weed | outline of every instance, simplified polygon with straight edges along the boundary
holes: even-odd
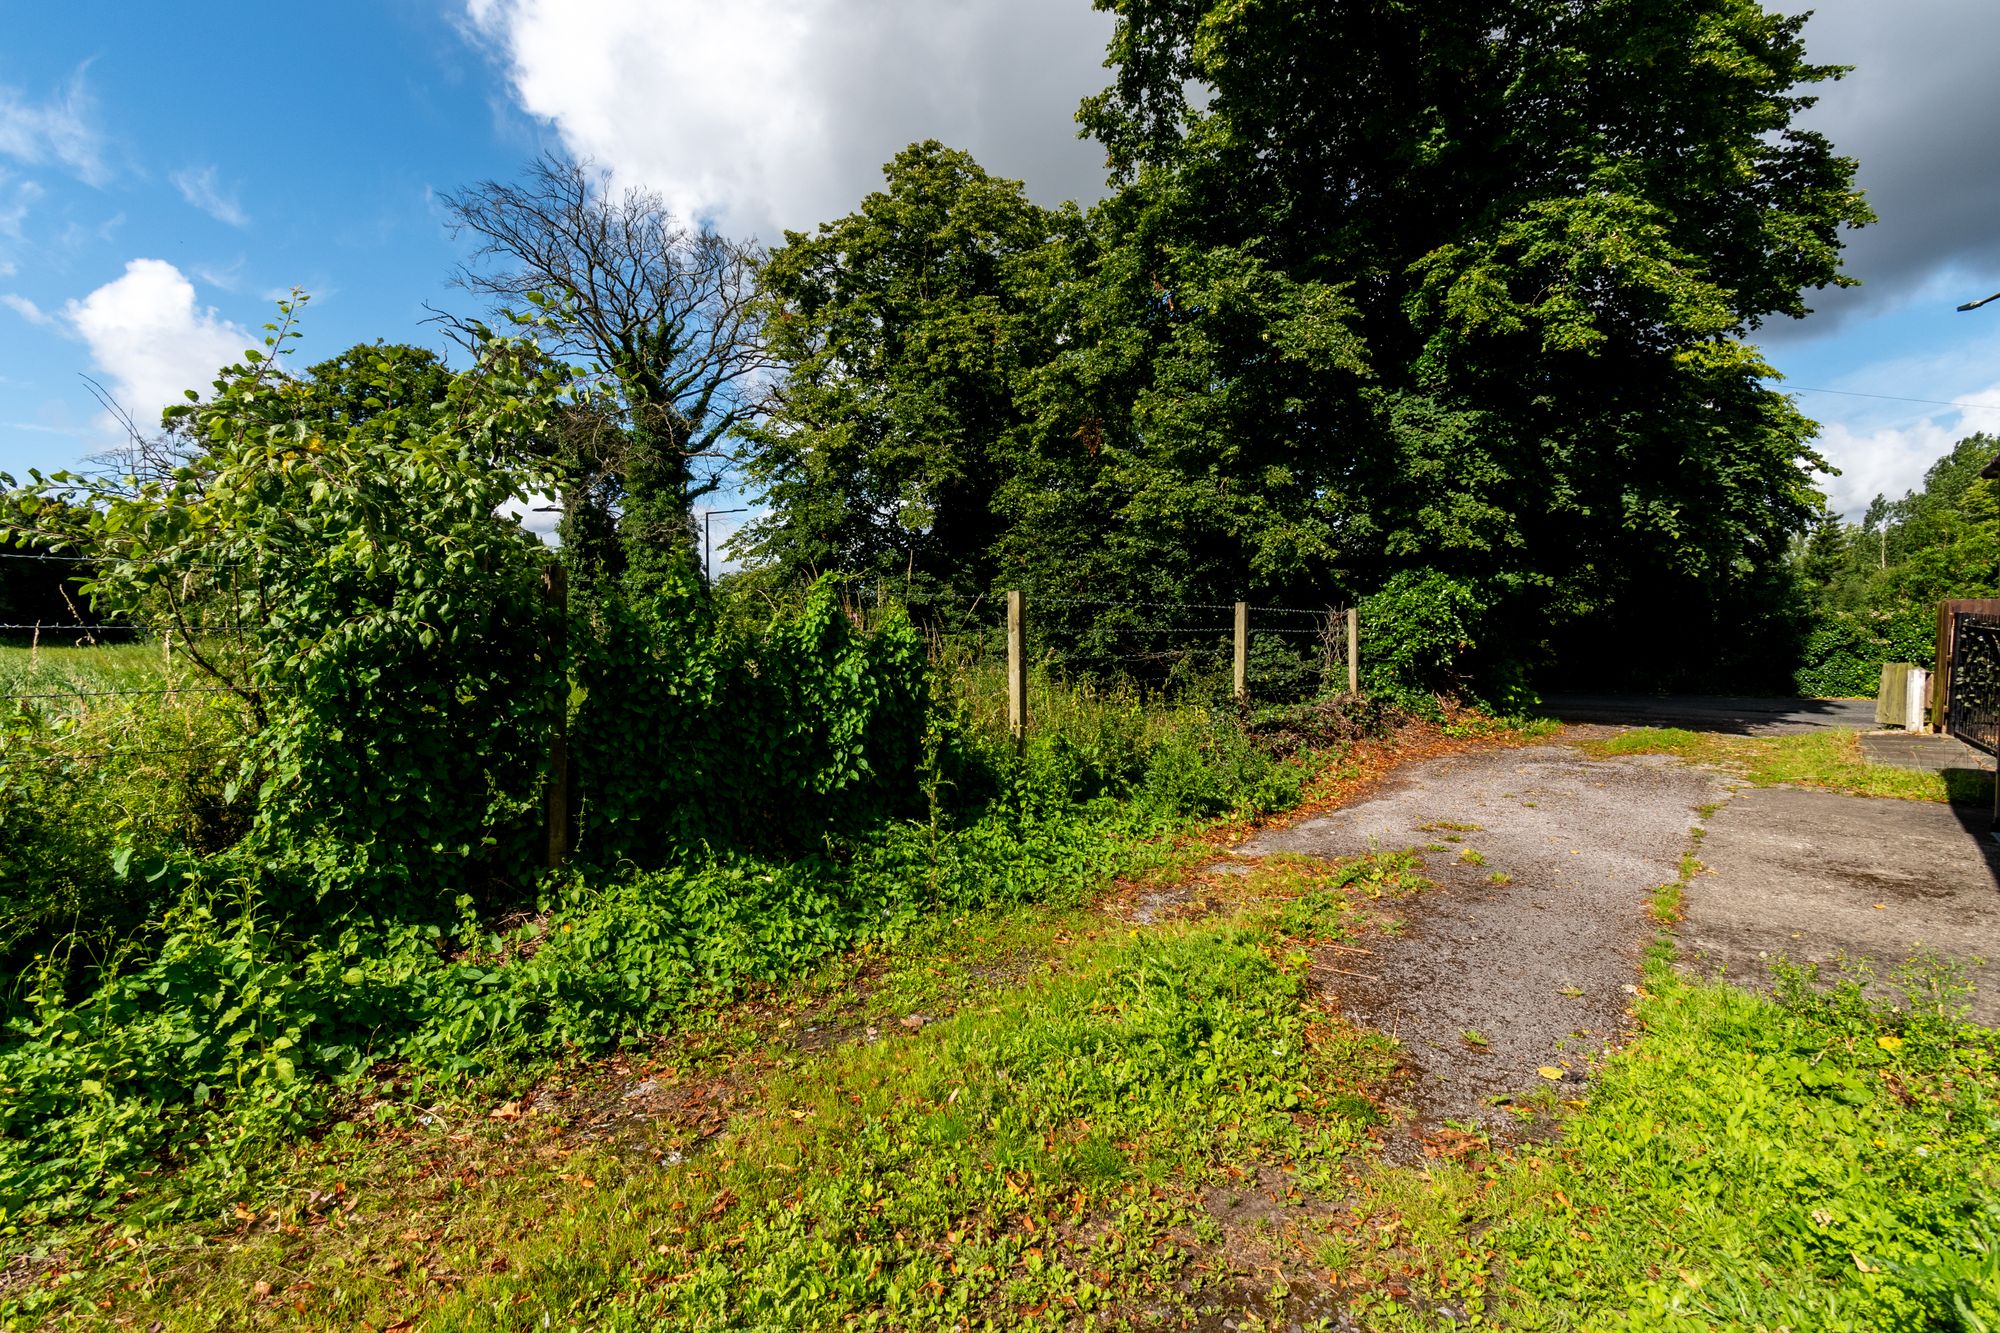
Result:
[[[1467,847],[1461,851],[1458,859],[1461,863],[1471,866],[1479,866],[1485,864],[1485,858],[1483,854],[1472,848]]]
[[[1469,1028],[1462,1031],[1461,1038],[1469,1046],[1484,1048],[1490,1045],[1490,1039],[1476,1029]]]
[[[1511,884],[1515,878],[1507,872],[1495,871],[1489,873],[1486,877],[1487,882],[1496,886],[1505,886]]]
[[[1227,1292],[1175,1239],[1219,1235],[1198,1202],[1206,1186],[1262,1165],[1304,1190],[1333,1193],[1379,1115],[1360,1091],[1379,1086],[1394,1065],[1388,1042],[1331,1023],[1312,1007],[1300,945],[1339,938],[1357,902],[1415,885],[1407,856],[1331,866],[1281,863],[1255,883],[1241,914],[1142,936],[1068,937],[1088,920],[1030,905],[954,918],[889,966],[906,978],[951,969],[975,940],[1004,940],[1032,949],[1066,938],[1059,970],[1040,969],[920,1027],[765,1068],[730,1130],[698,1151],[669,1123],[636,1155],[570,1143],[573,1128],[507,1101],[503,1118],[440,1131],[411,1118],[369,1147],[350,1129],[303,1150],[291,1176],[312,1179],[242,1212],[258,1224],[228,1245],[189,1247],[185,1231],[146,1235],[93,1286],[122,1318],[181,1326],[295,1321],[324,1326],[390,1323],[418,1309],[440,1328],[554,1328],[586,1306],[598,1328],[711,1327],[722,1309],[749,1326],[1035,1324],[1040,1310],[1107,1314],[1136,1300],[1184,1318]],[[788,994],[833,996],[852,974],[843,967]],[[125,1281],[176,1253],[171,1278]],[[756,1045],[720,1040],[734,1062],[755,1060]],[[925,992],[885,976],[900,1005]]]

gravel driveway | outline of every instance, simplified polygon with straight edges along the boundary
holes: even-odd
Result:
[[[1400,1038],[1407,1053],[1418,1122],[1475,1121],[1502,1133],[1514,1123],[1493,1100],[1547,1086],[1539,1068],[1572,1066],[1573,1078],[1622,1031],[1645,945],[1656,930],[1646,911],[1652,888],[1675,879],[1701,808],[1726,797],[1720,774],[1656,756],[1593,760],[1568,745],[1471,752],[1411,766],[1366,801],[1283,829],[1269,830],[1235,849],[1242,857],[1287,852],[1333,858],[1381,850],[1433,847],[1424,858],[1438,889],[1401,905],[1402,931],[1369,939],[1374,955],[1354,965],[1369,978],[1339,978],[1334,994],[1351,1017]]]
[[[1985,957],[2000,957],[2000,849],[1989,838],[1986,811],[1795,789],[1739,790],[1725,773],[1661,756],[1593,758],[1568,743],[1470,752],[1411,765],[1359,804],[1264,832],[1234,849],[1243,858],[1288,852],[1336,859],[1381,850],[1420,849],[1437,888],[1395,907],[1400,929],[1375,935],[1351,969],[1367,975],[1335,978],[1332,994],[1351,1018],[1400,1038],[1406,1053],[1417,1132],[1445,1121],[1477,1122],[1503,1138],[1514,1130],[1505,1102],[1547,1084],[1542,1069],[1564,1069],[1571,1083],[1624,1032],[1644,950],[1657,929],[1647,910],[1653,888],[1679,878],[1681,857],[1693,847],[1706,869],[1688,884],[1677,946],[1684,967],[1756,986],[1777,957],[1834,964],[1865,955],[1882,978],[1919,951],[1935,951],[1980,978]],[[1973,1018],[2000,1024],[2000,985],[1973,994]]]

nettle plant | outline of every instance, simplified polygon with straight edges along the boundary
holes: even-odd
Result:
[[[192,444],[176,466],[112,483],[71,473],[37,476],[15,504],[65,517],[57,537],[101,562],[87,591],[99,613],[149,627],[243,702],[250,727],[239,745],[229,799],[255,803],[252,839],[268,862],[303,869],[321,894],[359,893],[426,913],[523,865],[563,679],[561,637],[549,635],[544,579],[551,555],[508,513],[551,488],[532,447],[576,381],[526,337],[487,340],[471,370],[456,375],[412,348],[359,349],[300,378],[279,365],[295,332],[296,301],[283,304],[264,346],[220,374],[211,397],[168,410],[169,426]]]

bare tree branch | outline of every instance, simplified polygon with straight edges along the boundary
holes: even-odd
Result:
[[[549,154],[531,163],[520,182],[485,181],[445,197],[454,235],[476,238],[479,247],[453,278],[459,288],[490,299],[492,318],[518,317],[533,298],[562,301],[550,347],[553,354],[592,365],[606,376],[624,416],[625,454],[603,461],[636,506],[654,486],[664,487],[683,524],[694,501],[723,484],[735,459],[729,444],[762,413],[775,363],[764,346],[754,306],[762,251],[676,219],[659,193],[635,187],[615,192],[606,174],[585,163]],[[484,326],[478,318],[440,317],[460,340],[477,337]]]

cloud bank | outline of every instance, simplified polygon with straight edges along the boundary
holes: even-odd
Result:
[[[465,0],[468,22],[499,56],[520,107],[553,126],[569,153],[598,161],[622,179],[658,189],[681,214],[767,240],[845,214],[880,183],[880,165],[912,141],[933,137],[972,152],[990,172],[1022,179],[1039,202],[1096,197],[1104,180],[1101,149],[1077,139],[1073,116],[1079,100],[1107,82],[1102,60],[1112,21],[1082,0],[741,0],[723,4],[676,0]]]
[[[1814,11],[1804,31],[1808,53],[1815,61],[1856,67],[1840,83],[1820,86],[1821,103],[1804,115],[1804,123],[1827,134],[1841,153],[1859,159],[1858,179],[1879,216],[1879,223],[1849,235],[1849,272],[1863,280],[1861,288],[1817,293],[1810,300],[1819,312],[1801,331],[1820,335],[1839,322],[1919,297],[1938,299],[1953,291],[1952,303],[2000,289],[2000,78],[1994,77],[1995,38],[2000,32],[1993,0],[1780,0],[1776,7],[1792,12]]]
[[[258,338],[199,304],[193,284],[171,262],[140,257],[129,261],[122,276],[65,305],[65,323],[87,343],[94,368],[105,376],[112,396],[144,430],[157,425],[161,409],[184,400],[185,389],[206,391],[220,367],[240,361],[243,349],[258,345]]]

